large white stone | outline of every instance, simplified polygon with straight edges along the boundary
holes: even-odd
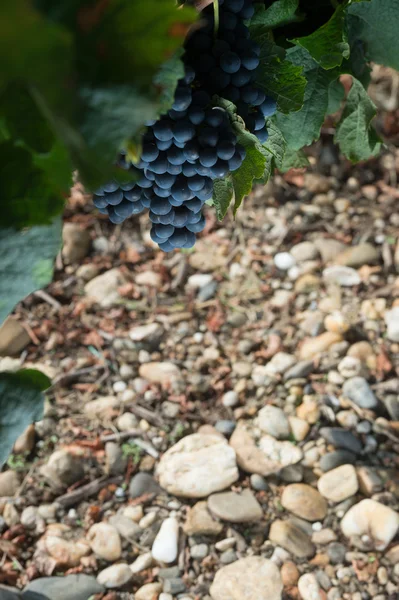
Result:
[[[388,339],[395,342],[399,342],[399,306],[395,306],[395,307],[385,313],[385,320],[387,327],[387,335]]]
[[[354,465],[346,464],[333,469],[322,475],[318,481],[318,489],[322,496],[333,502],[340,502],[355,495],[358,490],[358,483],[356,471]]]
[[[176,560],[178,552],[178,539],[179,527],[176,518],[172,517],[164,520],[152,546],[152,557],[159,562],[168,563],[172,563]]]
[[[160,484],[171,494],[184,497],[197,498],[205,497],[216,491],[222,490],[228,487],[238,479],[239,475],[236,463],[235,451],[219,435],[197,433],[185,437],[167,451],[161,459],[157,471]]]
[[[96,277],[87,283],[84,289],[87,296],[102,306],[107,307],[111,306],[117,302],[120,298],[118,290],[119,287],[126,283],[126,279],[122,273],[118,268],[114,268]]]
[[[113,589],[121,587],[127,583],[133,576],[133,574],[128,565],[123,563],[112,565],[111,566],[101,571],[97,577],[97,582],[109,589]]]
[[[341,524],[341,528],[343,533],[346,537],[353,538],[355,542],[360,539],[365,545],[369,542],[369,545],[377,550],[384,550],[396,535],[399,525],[399,514],[392,509],[378,502],[371,499],[365,499],[350,508],[343,518]]]
[[[215,600],[281,600],[282,596],[283,585],[279,570],[275,563],[262,557],[253,556],[241,559],[226,566],[221,568],[216,574],[210,590],[211,597]]]

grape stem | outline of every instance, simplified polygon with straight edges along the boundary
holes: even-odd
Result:
[[[219,25],[219,0],[213,0],[214,12],[214,37],[217,38],[217,36]]]

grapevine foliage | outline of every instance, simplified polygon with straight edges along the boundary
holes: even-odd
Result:
[[[95,205],[116,223],[147,208],[153,223],[152,237],[165,250],[193,246],[195,234],[203,228],[202,205],[210,196],[218,218],[223,218],[230,206],[235,214],[255,182],[265,183],[277,168],[282,171],[308,164],[303,149],[318,139],[326,115],[334,114],[336,129],[335,140],[343,154],[352,161],[364,160],[380,151],[381,143],[372,127],[376,109],[367,94],[371,61],[399,69],[399,0],[222,0],[209,1],[199,20],[192,0],[70,0],[2,0],[0,7],[0,54],[7,57],[0,67],[0,324],[18,301],[51,280],[53,262],[60,245],[60,219],[75,169],[88,190],[95,191]],[[340,76],[351,75],[353,84],[346,98]],[[6,391],[16,382],[3,379],[0,383]],[[29,389],[25,379],[21,388]]]

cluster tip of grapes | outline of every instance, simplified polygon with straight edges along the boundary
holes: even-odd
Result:
[[[212,105],[212,96],[217,95],[234,103],[248,130],[255,134],[262,144],[267,140],[266,118],[275,112],[276,103],[256,86],[256,72],[259,65],[260,48],[249,36],[249,29],[244,22],[252,17],[254,10],[252,0],[219,0],[219,27],[215,38],[214,14],[212,4],[202,11],[203,26],[189,35],[185,43],[184,63],[186,75],[178,82],[172,108],[157,120],[146,123],[140,160],[133,164],[123,152],[116,164],[132,173],[132,182],[123,184],[111,181],[95,191],[93,204],[115,224],[121,223],[130,216],[139,214],[148,208],[151,223],[151,238],[165,252],[180,248],[190,248],[194,246],[197,234],[203,230],[206,224],[202,211],[205,202],[212,197],[214,179],[222,179],[242,166],[246,153],[232,129],[228,113],[222,108]]]

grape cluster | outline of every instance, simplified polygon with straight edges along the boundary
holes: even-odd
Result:
[[[276,111],[276,102],[255,86],[257,70],[259,63],[260,47],[255,41],[251,40],[249,30],[245,22],[253,16],[254,8],[252,0],[219,0],[219,25],[216,39],[214,35],[214,14],[212,4],[203,11],[205,26],[194,32],[188,39],[186,43],[186,61],[193,66],[202,85],[206,86],[210,93],[219,95],[231,101],[236,105],[238,114],[243,118],[248,129],[255,134],[262,143],[267,140],[268,135],[264,120]]]
[[[253,15],[252,0],[220,0],[220,21],[216,38],[214,34],[213,10],[210,5],[203,12],[205,26],[191,34],[185,43],[185,76],[178,82],[172,108],[157,120],[149,122],[143,138],[142,154],[139,162],[132,164],[124,153],[119,156],[118,165],[132,173],[132,183],[120,184],[111,181],[97,190],[93,199],[95,206],[116,224],[147,209],[152,223],[151,238],[164,252],[177,248],[191,248],[195,242],[195,235],[204,229],[206,221],[201,211],[205,202],[212,197],[214,179],[223,178],[240,167],[245,157],[245,149],[238,143],[225,110],[212,105],[212,95],[217,94],[234,102],[247,127],[263,142],[267,137],[264,118],[275,110],[274,102],[253,85],[259,61],[259,46],[249,39],[249,32],[244,22]]]

